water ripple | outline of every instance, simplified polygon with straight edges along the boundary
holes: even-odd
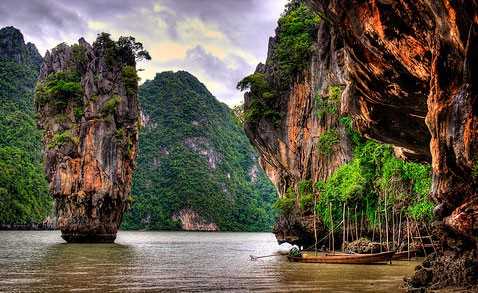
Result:
[[[198,233],[176,232],[120,232],[116,244],[66,244],[62,242],[58,232],[0,231],[0,292],[51,292],[55,291],[122,292],[176,292],[180,291],[193,292],[318,292],[397,292],[404,276],[411,273],[416,263],[400,262],[384,266],[325,265],[290,263],[283,257],[266,258],[255,262],[249,261],[249,255],[268,255],[286,249],[277,245],[273,235],[268,233]]]

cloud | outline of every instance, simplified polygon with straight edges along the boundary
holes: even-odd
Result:
[[[78,12],[65,5],[68,2],[58,4],[50,0],[33,0],[29,1],[21,0],[2,0],[0,3],[0,22],[1,26],[13,25],[22,30],[27,40],[31,41],[44,50],[54,42],[71,39],[73,35],[81,35],[85,33],[87,29],[86,21]],[[53,5],[56,9],[51,9]]]
[[[236,91],[236,83],[243,78],[245,72],[250,72],[253,67],[241,57],[236,55],[228,55],[225,59],[221,59],[208,52],[202,47],[202,46],[198,46],[187,51],[186,57],[182,62],[181,67],[200,77],[206,84],[210,84],[210,90],[215,93],[224,103],[233,104],[240,98],[240,93]]]
[[[150,52],[154,61],[139,64],[145,70],[140,73],[143,80],[153,78],[156,72],[167,70],[187,70],[198,77],[218,99],[231,105],[236,104],[242,99],[240,93],[234,88],[237,81],[252,72],[258,62],[266,59],[268,37],[273,33],[278,18],[287,0],[124,0],[88,0],[78,1],[56,0],[0,0],[0,26],[14,25],[23,32],[26,40],[35,43],[42,53],[62,42],[72,43],[84,35],[91,42],[99,32],[106,31],[116,38],[122,35],[134,35]]]

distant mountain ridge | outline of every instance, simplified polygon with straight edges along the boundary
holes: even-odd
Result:
[[[123,227],[131,229],[165,229],[243,231],[269,231],[274,221],[274,213],[271,206],[276,196],[274,188],[256,162],[256,155],[243,131],[235,122],[232,112],[226,105],[219,102],[196,77],[184,71],[159,73],[153,80],[146,81],[140,88],[140,101],[142,108],[143,128],[140,135],[140,144],[136,170],[133,181],[133,206],[124,221]]]
[[[45,220],[51,212],[52,200],[48,195],[47,184],[43,171],[42,160],[42,150],[41,133],[37,128],[34,113],[33,93],[42,59],[35,46],[30,43],[25,44],[23,36],[19,30],[13,27],[0,28],[0,101],[1,105],[0,110],[0,226],[16,224],[34,227]]]
[[[42,63],[42,58],[35,45],[31,43],[25,43],[22,32],[14,27],[11,26],[0,29],[0,59],[10,60],[22,65],[31,66],[38,71]]]

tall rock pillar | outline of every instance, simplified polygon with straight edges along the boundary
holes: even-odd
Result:
[[[43,137],[46,175],[48,179],[50,192],[55,199],[59,228],[62,232],[62,238],[69,242],[113,242],[124,213],[129,206],[132,176],[137,152],[139,119],[138,90],[138,78],[136,72],[136,60],[138,56],[138,47],[133,38],[122,38],[117,42],[111,40],[108,34],[102,33],[91,46],[82,38],[77,45],[69,46],[63,43],[46,53],[37,85],[35,96],[39,125],[44,131]],[[146,52],[141,50],[140,55]]]

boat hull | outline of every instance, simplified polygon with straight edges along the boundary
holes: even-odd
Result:
[[[395,260],[406,260],[410,258],[414,258],[416,255],[417,250],[415,250],[408,252],[409,251],[404,251],[398,252],[394,254],[392,259]]]
[[[288,256],[288,260],[292,262],[311,263],[318,263],[341,264],[369,264],[386,263],[391,261],[395,252],[391,251],[392,252],[387,252],[372,254],[341,254],[313,255],[305,255],[301,257],[296,257]]]

